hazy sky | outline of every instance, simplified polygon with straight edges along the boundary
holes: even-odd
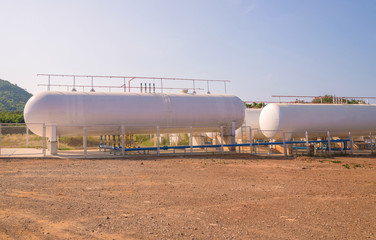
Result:
[[[245,100],[273,100],[270,96],[274,94],[293,95],[312,95],[333,94],[345,96],[376,96],[376,1],[372,0],[321,0],[302,1],[298,0],[248,0],[118,0],[63,0],[40,1],[0,0],[0,78],[15,83],[35,94],[46,89],[36,84],[46,82],[46,78],[35,76],[39,73],[106,75],[118,75],[226,79],[232,80],[227,90]],[[53,79],[53,83],[71,83],[71,79]],[[99,84],[116,85],[121,83],[104,79]],[[172,87],[179,87],[178,82],[165,83]]]

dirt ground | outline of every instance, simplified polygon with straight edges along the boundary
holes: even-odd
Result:
[[[364,157],[308,158],[303,156],[295,159],[272,159],[251,157],[248,153],[235,155],[201,156],[190,158],[155,158],[111,160],[41,159],[0,159],[0,239],[376,239],[376,158]]]

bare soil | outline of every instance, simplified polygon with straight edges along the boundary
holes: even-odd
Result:
[[[376,158],[368,157],[352,157],[318,158],[303,157],[292,159],[275,159],[251,157],[248,153],[235,155],[201,156],[190,158],[147,158],[112,160],[42,159],[0,159],[0,239],[376,239]]]

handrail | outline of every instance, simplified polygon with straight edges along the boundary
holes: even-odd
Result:
[[[161,89],[163,93],[163,89],[169,89],[163,87],[163,80],[176,81],[192,81],[193,87],[193,89],[194,93],[197,88],[195,86],[195,82],[198,81],[207,82],[208,93],[210,93],[209,88],[209,82],[220,82],[224,83],[225,94],[226,93],[227,93],[226,83],[231,82],[230,80],[221,80],[190,78],[181,78],[163,77],[159,77],[137,76],[122,76],[100,75],[85,75],[65,74],[58,74],[40,73],[42,74],[37,74],[37,76],[47,76],[48,78],[48,85],[47,83],[48,90],[50,90],[51,82],[51,77],[72,77],[75,83],[76,78],[90,78],[93,83],[93,78],[117,78],[124,79],[124,85],[122,85],[125,89],[125,79],[129,79],[128,82],[128,89],[130,93],[131,88],[135,88],[130,86],[131,82],[132,81],[137,79],[152,80],[160,80],[161,82]]]

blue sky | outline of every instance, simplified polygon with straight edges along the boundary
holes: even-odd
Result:
[[[227,90],[245,100],[260,100],[273,101],[272,95],[312,95],[335,94],[339,96],[376,96],[376,1],[371,0],[353,1],[340,0],[322,1],[276,0],[272,1],[250,0],[192,0],[188,1],[170,0],[88,0],[40,1],[0,0],[0,78],[15,83],[35,94],[46,89],[36,85],[47,81],[44,77],[36,77],[37,73],[144,76],[219,79],[228,79],[232,81]],[[115,85],[121,84],[104,78],[96,84]],[[53,79],[53,83],[72,83],[67,79]],[[212,92],[222,92],[223,86],[212,86]],[[169,82],[169,87],[180,87],[183,83]]]

